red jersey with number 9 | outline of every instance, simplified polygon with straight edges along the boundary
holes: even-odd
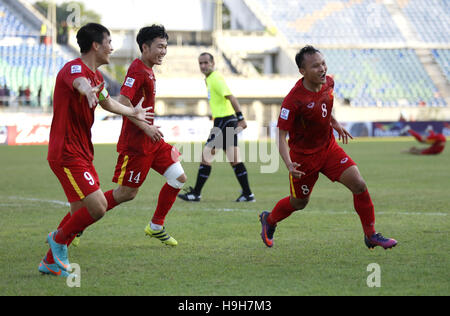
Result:
[[[330,141],[334,141],[333,130],[331,126],[331,117],[333,105],[333,95],[334,81],[330,76],[326,76],[326,81],[319,92],[315,93],[306,89],[303,84],[303,78],[299,80],[283,101],[278,122],[278,128],[289,132],[289,139],[288,143],[291,151],[295,153],[310,154],[317,152],[322,149],[330,143]]]
[[[53,109],[53,116],[50,134],[47,160],[64,163],[83,160],[90,163],[93,159],[94,151],[91,139],[91,128],[94,122],[94,112],[96,107],[90,108],[86,96],[81,95],[73,86],[73,81],[80,77],[85,77],[93,88],[103,82],[103,77],[99,71],[94,72],[87,66],[83,62],[80,57],[65,64],[58,74],[56,79],[54,92]]]

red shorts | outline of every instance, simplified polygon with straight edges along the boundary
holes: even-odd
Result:
[[[142,155],[134,153],[123,152],[119,153],[114,175],[112,181],[120,185],[137,188],[140,187],[145,180],[150,169],[151,168],[163,175],[167,168],[178,161],[180,154],[176,148],[164,142],[153,153],[146,155]]]
[[[71,163],[64,163],[49,161],[50,167],[59,180],[67,197],[69,203],[80,201],[90,194],[100,189],[100,184],[98,175],[92,163],[85,162]]]
[[[291,152],[291,160],[300,164],[299,170],[305,172],[305,175],[299,179],[293,178],[291,174],[289,174],[291,195],[295,198],[304,199],[309,197],[319,176],[319,172],[327,176],[332,182],[337,181],[346,169],[356,164],[335,141],[332,141],[327,148],[313,154],[299,154]]]

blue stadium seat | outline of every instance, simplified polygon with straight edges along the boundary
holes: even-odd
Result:
[[[347,44],[376,43],[400,43],[405,41],[389,13],[384,5],[375,0],[368,0],[359,2],[351,1],[305,0],[300,1],[280,0],[275,1],[269,0],[258,0],[257,2],[263,11],[267,13],[279,31],[285,35],[291,44]]]
[[[450,1],[434,0],[429,0],[425,1],[421,0],[409,0],[402,9],[403,13],[407,16],[422,41],[434,43],[450,43],[450,22],[449,18],[450,14]]]
[[[38,33],[27,26],[17,17],[5,6],[1,4],[0,9],[0,29],[2,30],[0,34],[0,38],[9,37],[9,36],[18,37],[23,37],[34,36],[38,34]]]
[[[414,50],[405,49],[322,49],[327,61],[329,74],[333,75],[336,81],[335,94],[340,98],[350,99],[353,106],[377,106],[394,107],[405,100],[411,106],[417,106],[423,103],[428,106],[445,106],[445,101],[439,97],[437,89],[420,62]]]
[[[442,72],[446,77],[448,82],[450,83],[450,50],[448,49],[435,49],[433,50],[432,51],[433,55],[436,61],[440,67]]]
[[[24,45],[6,46],[0,46],[0,78],[2,82],[6,83],[13,93],[17,95],[20,87],[29,86],[33,96],[37,96],[38,89],[42,86],[42,96],[46,98],[50,97],[52,93],[54,81],[57,73],[67,61],[60,55],[56,53],[55,60],[53,60],[52,52],[52,48],[44,45],[38,44],[33,45],[23,44]]]

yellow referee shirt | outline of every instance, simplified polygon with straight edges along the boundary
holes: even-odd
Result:
[[[231,95],[232,95],[222,75],[217,72],[218,71],[214,71],[205,79],[208,90],[208,98],[213,118],[224,117],[234,115],[235,111],[230,101],[225,97]]]

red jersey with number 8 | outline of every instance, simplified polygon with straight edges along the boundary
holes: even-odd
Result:
[[[326,82],[318,93],[306,89],[303,84],[303,78],[299,80],[283,101],[278,122],[278,128],[289,132],[289,139],[288,143],[291,151],[295,153],[310,154],[317,152],[326,147],[330,141],[334,141],[333,130],[331,126],[331,117],[333,105],[333,96],[334,80],[328,75]]]

